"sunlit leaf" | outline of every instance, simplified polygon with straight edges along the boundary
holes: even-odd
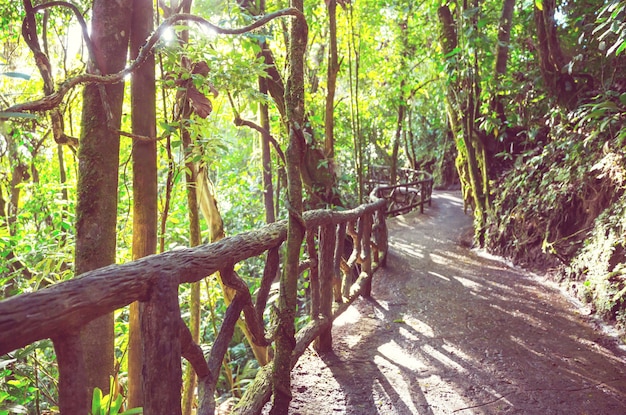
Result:
[[[102,398],[102,391],[100,388],[96,387],[93,392],[92,401],[92,406],[91,415],[101,414],[100,413],[101,404]]]
[[[16,72],[3,72],[2,75],[13,78],[17,78],[26,80],[30,80],[31,79],[30,75],[24,73]]]
[[[17,118],[21,118],[34,119],[38,118],[38,115],[29,113],[15,112],[10,112],[0,111],[0,119]]]

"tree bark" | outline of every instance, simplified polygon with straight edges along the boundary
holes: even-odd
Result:
[[[515,4],[515,0],[504,0],[499,26],[498,35],[498,41],[496,55],[496,62],[495,66],[496,76],[499,76],[505,74],[507,65],[510,42],[512,21]]]
[[[503,128],[506,121],[506,117],[500,93],[500,83],[501,79],[506,73],[508,59],[512,21],[515,3],[515,0],[504,0],[499,26],[498,35],[498,39],[496,51],[495,73],[496,87],[496,93],[492,100],[492,109],[496,112]]]
[[[257,230],[222,239],[218,242],[188,249],[165,252],[120,265],[114,265],[87,272],[79,278],[55,284],[45,289],[0,301],[0,356],[41,339],[57,337],[60,331],[79,328],[94,319],[136,301],[145,301],[149,294],[149,290],[160,270],[164,268],[178,276],[180,283],[194,282],[222,269],[231,262],[236,263],[248,258],[261,255],[268,250],[280,246],[287,237],[287,222],[279,221]],[[386,200],[382,199],[374,203],[346,211],[333,211],[323,210],[304,212],[303,218],[308,230],[324,224],[337,224],[355,220],[363,215],[383,208]],[[28,321],[28,325],[16,325],[20,321]]]
[[[336,82],[339,69],[337,45],[337,41],[336,0],[329,0],[326,2],[329,21],[329,57],[327,73],[327,91],[325,113],[325,139],[324,152],[326,157],[332,162],[334,158],[334,101],[336,89]]]
[[[474,207],[477,240],[481,241],[484,225],[488,194],[488,177],[486,173],[486,158],[483,144],[475,128],[475,122],[479,105],[478,101],[479,97],[477,73],[471,76],[461,76],[457,55],[463,52],[456,50],[459,43],[457,35],[455,20],[448,6],[441,6],[438,10],[441,31],[440,40],[445,55],[451,68],[450,72],[456,71],[458,80],[450,82],[446,99],[446,104],[450,126],[456,139],[457,147],[459,154],[456,162],[463,190],[465,202],[468,202],[470,192]],[[476,55],[473,56],[472,70],[467,72],[475,73]]]
[[[132,151],[133,171],[133,225],[132,258],[137,259],[156,253],[157,239],[157,168],[156,145],[156,115],[155,60],[152,53],[146,60],[131,76],[131,114],[132,130],[134,134],[155,138],[150,142],[134,139]],[[143,363],[143,357],[140,321],[142,308],[137,302],[130,305],[130,335],[128,349],[128,388],[128,403],[130,407],[142,407],[144,401],[141,375]],[[140,49],[153,30],[153,0],[134,0],[132,18],[130,40],[130,51],[131,59],[136,59]]]
[[[111,131],[110,127],[119,129],[120,123],[124,89],[123,82],[106,86],[86,85],[83,93],[82,136],[78,154],[79,161],[77,191],[75,270],[76,275],[114,263],[116,254],[117,194],[118,188],[119,134]],[[88,70],[93,73],[97,68],[104,74],[115,73],[125,68],[130,28],[131,0],[112,2],[105,0],[94,0],[92,11],[92,39],[96,61],[90,60]],[[81,330],[81,338],[87,372],[87,386],[90,391],[97,386],[106,392],[109,388],[109,377],[112,373],[114,361],[114,341],[113,314],[108,314],[90,323]]]
[[[198,200],[198,169],[194,162],[189,158],[185,163],[186,169],[186,183],[187,203],[189,222],[189,243],[191,247],[197,246],[201,244],[200,220],[200,214]],[[190,322],[190,330],[192,339],[195,343],[199,343],[200,329],[200,282],[190,284],[189,302]],[[192,367],[188,365],[184,376],[184,385],[182,405],[183,407],[183,415],[190,415],[192,411],[196,384],[196,376]],[[190,132],[187,128],[182,131],[183,141],[183,145],[186,156],[190,157],[192,144]],[[188,109],[190,104],[184,101],[183,105]],[[189,118],[190,113],[186,113],[182,118]]]
[[[308,28],[305,19],[298,18],[293,20],[290,33],[289,64],[289,74],[285,96],[289,134],[289,144],[286,152],[288,189],[287,198],[289,214],[284,268],[281,278],[278,311],[278,330],[276,338],[276,352],[273,368],[273,406],[270,413],[274,415],[286,414],[292,397],[290,376],[292,352],[295,346],[295,319],[297,303],[297,281],[299,273],[299,255],[305,231],[302,215],[303,210],[302,193],[301,167],[306,147],[303,130],[304,114],[304,53],[306,48]],[[302,12],[304,8],[303,0],[292,0],[292,6]]]
[[[556,98],[558,104],[567,107],[571,107],[576,101],[576,84],[573,78],[563,70],[568,61],[560,46],[555,19],[556,4],[555,0],[543,0],[541,10],[535,4],[534,15],[537,32],[538,47],[541,73],[547,90],[552,97]]]
[[[266,223],[273,223],[276,219],[276,213],[274,209],[274,204],[272,176],[272,162],[270,148],[270,137],[267,135],[270,130],[269,109],[267,103],[264,102],[259,104],[260,124],[264,131],[261,135],[261,142],[262,162],[263,174],[262,178],[263,186],[263,198],[264,202]],[[267,80],[259,76],[259,91],[263,94],[268,94]]]

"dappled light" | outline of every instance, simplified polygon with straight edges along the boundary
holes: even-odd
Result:
[[[377,413],[417,414],[494,413],[620,413],[626,410],[626,355],[620,353],[613,340],[601,338],[562,296],[558,290],[537,276],[510,267],[495,258],[486,258],[458,245],[453,236],[470,224],[469,218],[462,215],[456,193],[435,194],[433,208],[427,218],[413,214],[390,221],[391,263],[374,285],[373,298],[360,300],[348,312],[353,325],[335,325],[333,332],[337,342],[329,371],[345,390],[346,408],[376,408]],[[346,409],[349,414],[364,414],[369,412]],[[356,376],[359,380],[360,389],[354,389]],[[434,237],[425,240],[423,233]]]
[[[158,0],[0,1],[0,414],[65,415],[200,414],[205,415],[626,414],[626,58],[626,0],[444,1],[311,0],[267,1]]]

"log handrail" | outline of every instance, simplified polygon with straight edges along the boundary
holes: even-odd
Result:
[[[113,265],[87,272],[76,278],[62,282],[32,293],[26,293],[0,301],[0,356],[46,338],[52,339],[59,367],[59,406],[62,414],[88,413],[91,391],[86,390],[86,371],[83,362],[79,332],[82,327],[94,319],[139,300],[142,308],[141,324],[144,353],[143,387],[146,413],[180,413],[180,356],[188,360],[198,375],[199,399],[198,415],[214,414],[215,407],[214,394],[221,365],[237,321],[243,311],[247,324],[256,324],[252,341],[262,346],[272,341],[262,321],[268,293],[260,290],[254,305],[248,287],[233,271],[236,263],[267,253],[263,279],[273,278],[277,270],[278,250],[287,237],[287,221],[281,221],[209,244],[152,255],[128,263]],[[370,296],[373,272],[385,264],[388,246],[386,216],[404,212],[431,202],[432,178],[430,174],[409,169],[400,169],[397,174],[400,184],[377,182],[370,195],[370,202],[346,211],[318,210],[304,212],[303,217],[307,234],[305,239],[309,259],[301,262],[300,271],[309,270],[312,303],[309,323],[297,333],[291,367],[313,340],[318,351],[328,351],[332,348],[331,323],[359,296]],[[220,330],[206,360],[199,345],[194,343],[180,314],[177,293],[179,284],[198,281],[218,271],[222,273],[224,283],[237,291],[227,310]],[[271,394],[270,370],[263,367],[235,410],[237,414],[258,413]],[[398,195],[410,195],[409,202],[394,208]],[[345,239],[352,241],[352,252],[345,252]],[[358,278],[353,279],[354,270],[358,270]]]
[[[430,207],[432,202],[433,178],[431,174],[427,172],[406,168],[400,168],[396,173],[397,183],[391,183],[391,174],[389,166],[373,165],[369,167],[367,184],[370,189],[370,200],[377,200],[381,198],[387,200],[387,215],[392,216],[407,213],[419,206],[422,214],[424,211],[424,206],[427,202]]]
[[[234,326],[242,311],[250,304],[252,296],[238,292],[230,305],[208,358],[204,360],[198,345],[192,342],[181,316],[177,301],[178,284],[198,281],[218,271],[227,275],[238,262],[276,250],[286,238],[287,222],[281,221],[256,230],[225,238],[219,242],[152,255],[125,264],[113,265],[87,272],[74,279],[62,282],[32,293],[26,293],[0,301],[0,356],[45,338],[52,339],[58,357],[59,371],[59,405],[62,414],[88,413],[91,391],[85,390],[85,372],[78,333],[83,326],[92,320],[139,300],[144,311],[141,322],[144,353],[143,385],[146,399],[144,409],[149,414],[155,407],[173,414],[180,414],[180,361],[181,355],[191,362],[199,376],[200,414],[213,414],[215,407],[213,396],[221,363],[233,334]],[[317,350],[326,351],[332,347],[331,322],[360,295],[369,295],[373,272],[384,263],[387,253],[386,200],[375,200],[348,211],[316,210],[303,213],[303,219],[312,242],[309,254],[316,254],[315,262],[320,274],[318,286],[319,306],[311,316],[311,322],[297,334],[297,342],[293,357],[293,364],[315,338]],[[258,382],[263,393],[244,396],[237,413],[249,413],[247,408],[255,407],[269,399],[269,388],[264,386],[263,373],[270,373],[266,370],[260,372]],[[352,240],[354,248],[347,259],[341,256],[346,236]],[[359,278],[353,282],[351,268],[360,267]],[[265,299],[257,298],[257,306],[265,308]],[[263,311],[251,309],[258,315]]]

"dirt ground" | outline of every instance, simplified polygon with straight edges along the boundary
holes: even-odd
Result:
[[[333,326],[334,353],[319,356],[309,349],[293,371],[293,398],[290,414],[314,415],[337,414],[363,415],[380,414],[568,414],[609,415],[626,414],[626,353],[615,339],[604,334],[597,323],[546,279],[509,267],[501,261],[485,258],[459,244],[460,235],[471,227],[471,218],[463,214],[461,198],[454,192],[435,192],[432,206],[422,215],[416,212],[390,220],[390,250],[387,267],[375,274],[372,299],[359,299]]]

